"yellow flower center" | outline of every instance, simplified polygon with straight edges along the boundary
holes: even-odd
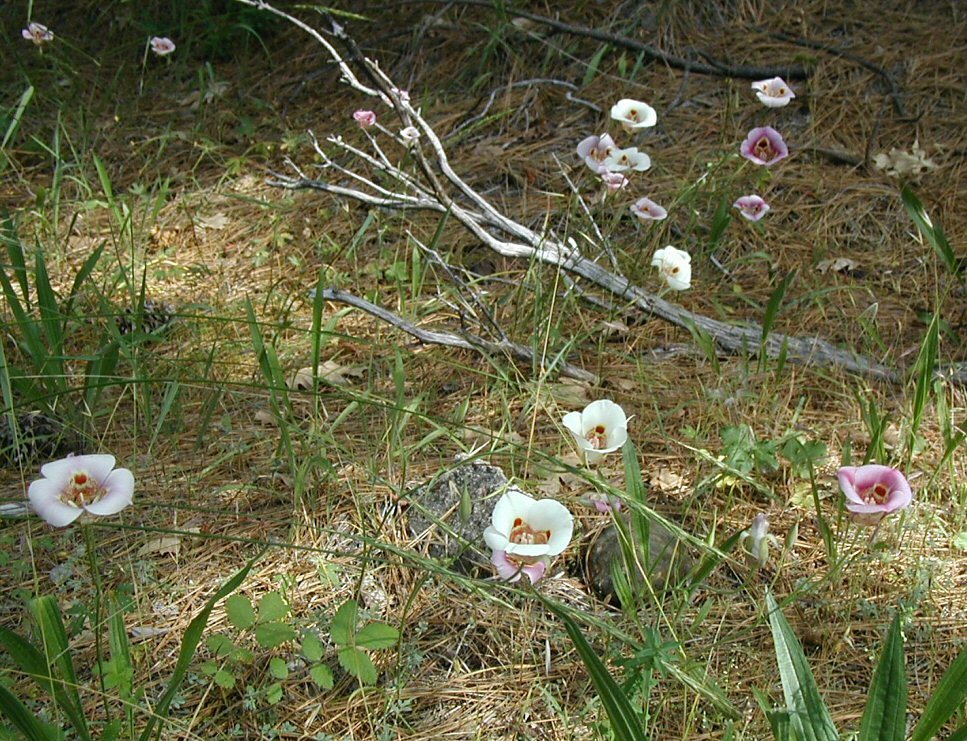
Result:
[[[92,478],[86,471],[81,470],[74,472],[64,491],[61,496],[62,501],[73,506],[80,508],[98,501],[105,493],[104,487]]]
[[[586,438],[591,445],[592,449],[598,450],[607,446],[607,432],[604,425],[599,424],[586,433]]]
[[[520,518],[516,518],[509,539],[513,543],[523,545],[546,544],[552,535],[550,530],[535,530]]]

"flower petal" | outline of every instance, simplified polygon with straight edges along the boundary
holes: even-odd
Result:
[[[81,470],[86,471],[97,483],[103,483],[107,478],[115,466],[115,456],[107,454],[90,454],[88,455],[69,456],[63,459],[46,463],[41,469],[42,476],[59,482],[62,488],[71,477],[75,471]]]
[[[543,544],[546,554],[552,556],[557,555],[567,548],[573,533],[573,517],[567,508],[561,503],[551,499],[544,499],[535,503],[528,514],[527,524],[535,531],[550,531],[550,537],[547,543]],[[532,555],[519,551],[514,551],[523,555]]]
[[[509,543],[508,535],[499,531],[492,526],[488,526],[483,533],[485,541],[492,551],[505,551]]]
[[[542,578],[547,568],[546,562],[539,561],[533,564],[524,565],[521,570],[524,573],[529,577],[531,584],[534,584]]]
[[[40,479],[31,483],[28,492],[29,501],[34,512],[54,527],[63,527],[74,521],[83,513],[83,509],[64,503],[61,499],[62,488],[55,481],[48,479]]]
[[[134,477],[130,470],[124,468],[114,469],[102,483],[107,492],[98,501],[83,507],[92,514],[102,516],[116,514],[132,503],[134,487]]]
[[[491,562],[495,567],[498,575],[502,580],[513,582],[520,579],[520,569],[518,565],[511,561],[503,550],[496,550],[492,553]]]
[[[510,542],[505,549],[509,555],[513,555],[530,558],[540,557],[547,555],[551,555],[549,549],[549,543],[543,544],[522,544]],[[552,539],[554,534],[552,532]]]

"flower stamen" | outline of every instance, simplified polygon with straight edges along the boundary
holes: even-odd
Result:
[[[105,493],[104,487],[90,477],[85,470],[74,471],[60,499],[65,503],[78,508],[97,502]]]

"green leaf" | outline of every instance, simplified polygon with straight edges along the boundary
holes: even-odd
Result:
[[[762,323],[761,344],[764,348],[773,327],[783,300],[790,284],[795,277],[797,271],[794,269],[787,274],[780,282],[771,295],[766,307]]]
[[[273,622],[261,623],[256,624],[255,631],[256,640],[262,648],[270,649],[277,647],[283,643],[297,639],[298,635],[295,629],[287,623],[279,622]]]
[[[904,185],[901,191],[901,198],[910,217],[924,237],[937,253],[949,271],[956,274],[963,269],[964,262],[957,257],[940,225],[934,225],[920,200],[908,185]]]
[[[331,689],[334,685],[334,681],[332,673],[329,667],[324,664],[317,664],[312,666],[309,673],[312,680],[319,688],[326,690]]]
[[[963,551],[967,551],[967,531],[964,531],[957,534],[953,539],[952,543],[954,547],[958,549]]]
[[[827,708],[820,694],[799,642],[779,608],[770,590],[766,590],[766,601],[780,676],[782,682],[787,710],[791,712],[792,733],[802,741],[838,741],[839,737]]]
[[[255,610],[250,600],[242,595],[236,594],[230,596],[226,601],[225,609],[227,617],[234,627],[240,630],[245,630],[253,626],[255,622]]]
[[[29,741],[53,741],[62,737],[62,735],[37,718],[4,686],[0,683],[0,711],[7,720]]]
[[[351,644],[354,633],[355,635],[358,606],[355,600],[349,600],[341,606],[333,617],[331,625],[331,637],[334,643],[340,646]]]
[[[228,670],[223,668],[218,670],[214,673],[213,677],[214,683],[223,689],[229,690],[234,688],[236,680],[234,674]]]
[[[208,676],[213,676],[217,672],[219,668],[217,664],[214,661],[208,660],[201,663],[199,667],[202,673]]]
[[[268,703],[274,705],[281,701],[283,697],[283,688],[281,683],[274,683],[265,688],[265,696]]]
[[[269,664],[269,670],[271,675],[278,680],[284,680],[288,678],[289,672],[288,667],[284,659],[277,657],[271,657]]]
[[[311,661],[318,661],[322,659],[324,651],[321,640],[313,633],[308,633],[303,637],[301,649],[304,657]]]
[[[858,741],[904,741],[906,726],[907,686],[904,663],[904,654],[899,613],[894,618],[885,642],[871,684],[867,703],[861,723]]]
[[[967,650],[964,650],[954,661],[945,673],[927,704],[921,717],[915,728],[910,741],[928,741],[934,737],[944,724],[959,708],[967,696]]]
[[[171,703],[189,668],[211,613],[217,603],[235,591],[244,581],[257,559],[261,557],[261,552],[234,575],[211,597],[202,610],[190,623],[183,636],[176,664],[164,693],[151,714],[140,736],[140,741],[147,741],[154,733],[156,726],[166,718]]]
[[[355,645],[362,648],[369,649],[382,649],[392,647],[398,642],[400,635],[397,629],[384,623],[378,622],[374,622],[366,625],[355,635]]]
[[[231,639],[225,634],[217,633],[209,636],[206,640],[206,646],[214,655],[220,658],[226,657],[235,650],[235,645]]]
[[[646,737],[640,720],[624,693],[585,638],[577,624],[555,603],[540,597],[545,606],[563,622],[566,630],[586,667],[610,719],[612,732],[618,741],[639,741]]]
[[[350,647],[340,648],[337,654],[337,657],[340,664],[347,672],[358,679],[361,684],[375,684],[378,677],[376,669],[372,661],[366,653],[360,650]]]
[[[285,618],[289,612],[290,608],[281,595],[277,592],[269,592],[260,599],[258,609],[258,618],[259,622],[277,621]]]
[[[770,699],[758,689],[753,688],[753,692],[770,725],[775,741],[791,741],[791,713],[787,710],[774,708]]]

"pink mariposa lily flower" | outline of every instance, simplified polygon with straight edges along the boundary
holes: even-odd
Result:
[[[636,201],[630,208],[631,213],[640,220],[645,221],[658,221],[667,218],[667,210],[650,199],[643,197]]]
[[[611,135],[604,134],[599,136],[588,136],[577,145],[577,153],[589,168],[596,173],[606,168],[603,164],[612,154],[617,149]]]
[[[888,514],[907,507],[912,501],[912,490],[904,475],[896,469],[883,465],[871,464],[858,467],[841,467],[837,474],[841,490],[846,498],[845,505],[855,520],[864,524],[875,524]]]
[[[740,148],[742,156],[758,165],[770,166],[783,159],[789,155],[788,148],[780,133],[771,127],[766,126],[752,129],[748,134]]]
[[[376,122],[376,115],[373,111],[365,110],[356,110],[353,115],[353,119],[358,123],[361,128],[366,129],[372,127]]]
[[[769,204],[758,195],[747,195],[736,200],[732,207],[738,208],[742,216],[751,221],[759,221],[770,209]]]
[[[151,37],[149,43],[152,51],[159,56],[166,56],[174,52],[176,48],[175,44],[170,38],[164,37]]]

